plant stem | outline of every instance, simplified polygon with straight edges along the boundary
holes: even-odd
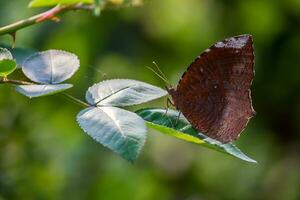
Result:
[[[84,107],[90,107],[90,105],[79,99],[67,93],[64,92],[60,93],[67,98],[71,100],[75,103]]]
[[[1,78],[0,79],[0,84],[7,84],[24,85],[32,85],[37,83],[32,82],[19,80],[9,79],[5,77]],[[71,95],[64,92],[60,93],[65,97],[71,100],[71,101],[84,107],[89,107],[90,105],[79,99]]]
[[[4,84],[6,83],[18,85],[31,85],[36,83],[33,82],[18,80],[9,79],[5,77],[1,79],[0,80],[0,84]]]
[[[59,14],[62,14],[68,11],[73,10],[93,10],[94,5],[89,5],[83,4],[79,3],[81,4],[63,5],[59,5],[50,9],[50,10],[44,12],[33,16],[26,19],[21,20],[6,26],[0,27],[0,36],[2,35],[9,34],[13,34],[20,29],[24,28],[31,25],[37,24],[43,22],[47,20],[57,20],[56,16]]]

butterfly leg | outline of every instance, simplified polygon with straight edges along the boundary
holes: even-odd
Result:
[[[174,104],[169,97],[168,99],[167,97],[167,102],[166,111],[164,115],[165,117],[167,114],[168,110],[170,106],[174,106]]]
[[[179,113],[176,118],[175,127],[175,129],[178,124],[181,113],[181,111],[179,111]]]
[[[168,110],[170,106],[170,103],[172,106],[172,103],[170,99],[168,97],[167,99],[167,104],[165,109],[166,111],[163,116],[164,118],[167,114]]]

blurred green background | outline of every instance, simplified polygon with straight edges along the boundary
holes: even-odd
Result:
[[[112,200],[116,199],[145,200],[161,199],[174,200],[263,199],[300,200],[300,60],[300,0],[254,0],[250,1],[184,0],[147,0],[143,6],[104,11],[99,18],[85,12],[71,12],[64,15],[60,23],[48,22],[21,30],[17,35],[17,47],[32,48],[40,51],[52,48],[68,50],[77,54],[81,61],[81,68],[70,81],[76,86],[68,91],[75,96],[84,99],[85,90],[94,83],[102,80],[104,76],[108,78],[132,78],[164,87],[164,83],[146,68],[155,60],[173,83],[175,85],[189,64],[203,51],[217,41],[227,37],[250,32],[254,37],[256,75],[252,89],[253,103],[257,114],[251,121],[241,137],[236,143],[244,152],[258,161],[258,165],[250,164],[223,154],[152,131],[148,131],[148,139],[138,161],[132,165],[94,141],[81,130],[75,120],[75,116],[82,108],[58,95],[31,100],[15,92],[12,85],[0,85],[0,199],[97,199]],[[3,26],[41,11],[41,9],[27,9],[28,0],[0,0],[0,26]],[[165,106],[167,100],[163,99],[142,106]],[[0,42],[9,45],[11,40],[10,36],[0,36]]]

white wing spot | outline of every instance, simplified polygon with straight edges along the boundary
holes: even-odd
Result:
[[[224,47],[226,45],[222,42],[217,42],[215,45],[215,47]]]

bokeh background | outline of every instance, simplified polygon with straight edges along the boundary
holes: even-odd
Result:
[[[300,200],[300,39],[300,0],[253,0],[249,1],[203,0],[147,0],[142,7],[130,7],[102,12],[100,18],[86,12],[71,12],[64,15],[60,23],[48,22],[21,30],[17,35],[17,47],[29,48],[37,50],[62,49],[77,53],[81,62],[81,68],[70,81],[76,86],[68,91],[76,97],[84,99],[85,90],[91,85],[106,78],[132,78],[163,87],[164,83],[147,68],[155,60],[171,81],[175,85],[189,64],[203,51],[217,41],[230,36],[249,33],[254,37],[256,74],[252,89],[253,103],[257,114],[251,121],[241,137],[236,143],[245,153],[257,160],[259,164],[250,164],[229,156],[152,131],[148,131],[148,139],[138,161],[132,165],[94,141],[80,129],[75,120],[76,115],[82,108],[59,95],[31,100],[15,92],[12,85],[0,85],[0,199],[97,199],[112,200],[116,199],[145,200],[161,199],[172,200],[212,200],[225,199],[232,200],[273,199]],[[0,27],[43,10],[27,8],[28,0],[0,0]],[[164,107],[167,102],[163,99],[143,105],[143,107],[156,106]],[[11,45],[9,36],[0,36],[0,43]]]

